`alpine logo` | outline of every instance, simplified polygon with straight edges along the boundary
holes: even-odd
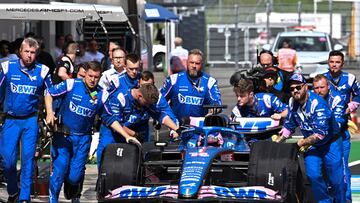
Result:
[[[70,111],[75,113],[81,116],[92,117],[95,113],[96,112],[90,109],[85,107],[79,106],[75,104],[71,101],[70,102],[69,107]]]
[[[178,99],[180,103],[185,104],[196,105],[201,106],[203,103],[204,99],[199,97],[191,96],[184,96],[180,94],[178,94]]]
[[[11,89],[12,92],[14,93],[27,94],[31,95],[35,95],[37,88],[36,86],[22,85],[15,85],[14,83],[10,83]]]

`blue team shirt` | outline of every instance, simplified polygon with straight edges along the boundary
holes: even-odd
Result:
[[[49,74],[49,68],[42,64],[38,63],[34,63],[31,68],[26,68],[21,66],[20,59],[6,61],[1,63],[0,82],[1,91],[0,92],[0,96],[1,100],[5,99],[4,102],[4,112],[12,116],[18,116],[22,117],[30,115],[37,112],[38,110],[39,97],[43,92],[46,88],[52,86],[51,78]]]
[[[288,106],[280,101],[276,96],[270,93],[258,93],[254,95],[254,102],[252,106],[251,107],[247,106],[243,106],[241,107],[238,103],[233,109],[231,115],[232,118],[241,117],[269,117],[275,113],[280,113],[284,111]]]
[[[294,133],[296,127],[299,126],[304,137],[305,138],[309,137],[310,135],[317,134],[320,139],[321,140],[313,145],[321,145],[325,144],[334,137],[339,134],[339,126],[335,120],[331,110],[328,105],[328,102],[326,101],[320,96],[314,93],[315,92],[307,91],[308,99],[306,103],[302,106],[292,98],[289,101],[289,108],[290,110],[284,123],[284,127],[288,129],[293,133]]]
[[[331,88],[326,99],[327,102],[341,130],[342,129],[347,129],[347,122],[346,107],[347,105],[341,96],[341,93],[334,88]]]
[[[120,93],[125,93],[129,90],[140,87],[139,86],[140,75],[139,73],[135,79],[130,78],[126,72],[127,71],[123,71],[119,76],[114,78],[111,83],[112,84],[108,91],[110,95],[116,94],[117,95]],[[160,93],[159,97],[159,101],[157,102],[156,106],[152,106],[151,111],[153,112],[153,116],[158,119],[161,123],[165,116],[169,116],[176,124],[178,122],[175,116],[167,102],[162,96]],[[146,123],[146,126],[149,119],[149,116],[143,116],[140,122],[138,118],[138,122],[142,123],[142,124]]]
[[[129,77],[129,75],[125,72],[127,71],[123,71],[123,72],[113,78],[111,82],[110,86],[107,91],[111,94],[120,88],[126,90],[139,87],[140,74],[138,74],[136,78],[132,79],[134,78]]]
[[[147,126],[150,116],[158,120],[162,120],[169,113],[164,110],[159,110],[158,106],[160,102],[162,106],[166,104],[162,102],[166,101],[160,97],[158,103],[147,107],[141,107],[131,94],[131,89],[127,90],[117,89],[114,93],[110,95],[104,106],[105,110],[102,115],[102,119],[105,121],[106,125],[110,126],[113,122],[117,121],[121,124],[132,129],[139,129],[146,125]]]
[[[358,81],[356,79],[355,75],[345,72],[341,72],[341,73],[337,78],[333,78],[330,73],[330,71],[329,71],[324,74],[333,85],[331,88],[336,87],[336,88],[340,93],[342,97],[346,104],[347,105],[350,101],[352,95],[352,101],[359,102],[360,104],[360,85]]]
[[[90,92],[85,85],[85,82],[81,79],[68,79],[48,89],[49,94],[54,97],[64,95],[63,101],[60,107],[60,115],[61,115],[63,124],[69,128],[71,133],[81,135],[90,133],[94,123],[95,115],[100,114],[103,104],[106,99],[106,95],[101,92],[98,92],[96,98],[94,99],[90,96]]]
[[[160,92],[167,100],[171,100],[172,105],[172,109],[177,118],[178,119],[187,118],[191,116],[196,117],[203,117],[208,113],[206,109],[203,108],[203,105],[221,105],[221,95],[215,78],[211,77],[205,73],[202,73],[201,77],[194,81],[189,78],[187,71],[182,72],[170,75],[166,80]]]

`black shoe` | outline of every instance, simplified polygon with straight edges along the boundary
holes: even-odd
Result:
[[[67,200],[75,199],[76,198],[80,198],[83,187],[83,179],[79,184],[75,185],[72,185],[65,180],[64,183],[64,195]]]
[[[18,192],[17,194],[16,194],[12,196],[9,195],[7,202],[8,203],[17,203],[18,202],[19,194]]]

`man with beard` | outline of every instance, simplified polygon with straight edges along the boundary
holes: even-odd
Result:
[[[208,113],[206,109],[203,108],[203,105],[221,105],[221,95],[217,83],[216,79],[210,76],[202,71],[203,61],[203,53],[198,49],[194,49],[189,52],[187,63],[187,71],[185,71],[171,75],[167,78],[160,92],[169,102],[170,99],[172,109],[178,120],[185,118],[189,118],[190,116],[197,117],[204,117]]]
[[[280,133],[281,137],[276,141],[280,142],[289,137],[295,130],[299,126],[304,138],[299,139],[297,143],[299,147],[305,149],[304,158],[305,162],[306,174],[311,184],[312,191],[317,202],[345,202],[344,172],[342,156],[342,140],[340,132],[340,128],[326,101],[320,96],[309,90],[304,77],[300,74],[294,74],[289,80],[292,97],[289,102],[289,112],[284,125]],[[322,168],[325,168],[326,176],[322,175]],[[327,189],[330,185],[330,190]]]

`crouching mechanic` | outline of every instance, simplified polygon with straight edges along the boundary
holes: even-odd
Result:
[[[4,103],[4,108],[3,112],[7,113],[0,137],[0,151],[3,158],[4,174],[7,185],[7,191],[9,195],[8,203],[19,202],[23,203],[30,202],[30,192],[33,174],[33,166],[37,140],[38,136],[38,130],[37,115],[38,111],[39,97],[45,88],[52,86],[48,67],[34,61],[39,47],[38,42],[32,38],[25,38],[22,43],[20,49],[20,59],[6,61],[1,63],[0,82],[1,92],[0,94],[1,100],[5,98]],[[18,145],[21,139],[21,163],[20,186],[19,190],[16,166]]]
[[[241,79],[233,89],[238,101],[237,105],[233,108],[231,116],[232,120],[236,120],[236,118],[243,117],[270,117],[275,120],[279,120],[286,117],[288,112],[287,105],[282,103],[276,96],[270,93],[254,93],[254,86],[252,81],[248,79]]]
[[[306,149],[304,155],[306,174],[311,184],[312,191],[317,202],[334,202],[341,203],[345,201],[345,191],[342,152],[342,141],[339,126],[336,122],[335,118],[330,109],[327,102],[321,97],[313,92],[309,91],[304,77],[300,74],[294,74],[289,80],[292,97],[289,102],[289,112],[284,125],[280,133],[281,137],[277,141],[281,142],[295,132],[295,128],[299,126],[304,137],[297,142],[298,146]],[[326,182],[322,172],[323,165],[326,173]],[[328,185],[332,188],[328,192]]]
[[[343,155],[346,180],[346,197],[351,197],[351,175],[348,163],[350,149],[349,140],[350,135],[348,130],[347,119],[346,109],[346,105],[345,101],[341,98],[341,93],[334,88],[331,88],[331,84],[325,76],[320,74],[315,77],[313,81],[313,88],[314,92],[322,97],[327,101],[329,106],[335,117],[335,119],[339,125],[342,139],[343,143]]]
[[[235,94],[238,101],[237,105],[232,109],[231,118],[234,122],[235,121],[242,117],[270,117],[274,120],[278,121],[287,116],[288,112],[288,105],[284,104],[274,95],[270,93],[254,93],[254,86],[252,81],[248,79],[241,79],[233,88]],[[269,137],[267,134],[259,136],[258,138],[251,138],[250,141],[256,141],[260,137]],[[237,128],[237,126],[234,127]]]
[[[52,162],[53,170],[50,179],[50,188],[49,203],[58,202],[58,197],[64,180],[71,186],[75,186],[83,181],[85,170],[85,166],[90,148],[91,142],[91,132],[95,117],[95,115],[101,111],[105,97],[102,93],[97,93],[96,91],[101,72],[101,65],[97,62],[89,62],[86,70],[84,79],[68,79],[48,89],[48,93],[45,97],[45,101],[47,114],[46,122],[53,126],[56,119],[52,109],[52,97],[64,96],[59,114],[61,117],[58,133],[54,135],[52,149]],[[118,128],[114,130],[127,136],[126,132]]]
[[[138,88],[128,89],[130,90],[117,89],[114,93],[110,95],[104,106],[105,109],[102,115],[102,119],[106,125],[111,127],[115,123],[119,124],[125,128],[129,135],[143,142],[148,137],[149,131],[148,121],[150,116],[160,121],[165,125],[176,132],[178,127],[170,118],[166,112],[158,111],[156,106],[159,99],[159,92],[155,85],[151,84],[143,84]],[[123,136],[117,133],[114,134],[114,139],[102,139],[98,147],[98,157],[102,156],[102,152],[106,145],[112,143],[116,142],[120,143],[125,141]],[[179,135],[173,135],[177,137]]]

